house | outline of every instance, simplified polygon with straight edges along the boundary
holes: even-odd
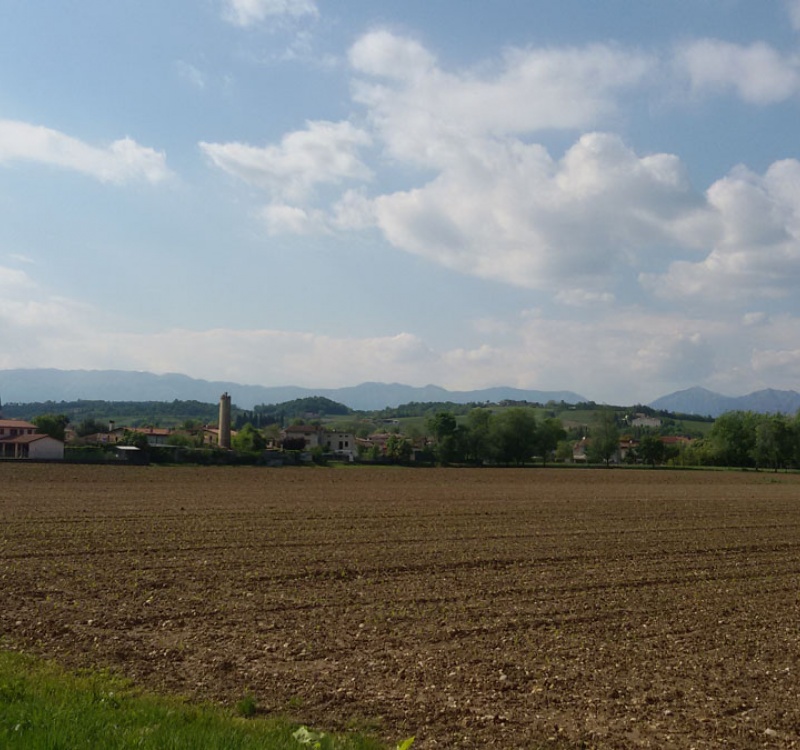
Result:
[[[660,418],[648,416],[644,414],[637,413],[633,419],[628,422],[631,427],[639,427],[655,429],[662,427],[662,422]]]
[[[34,424],[21,420],[12,420],[0,418],[0,441],[10,438],[14,438],[20,436],[36,434],[37,429]]]
[[[157,447],[166,446],[169,444],[168,440],[172,433],[170,429],[165,428],[145,427],[139,427],[135,431],[146,436],[148,445],[152,447]]]
[[[588,448],[588,440],[584,436],[581,440],[574,443],[572,449],[572,461],[575,463],[588,463],[588,458],[587,454]]]
[[[636,456],[636,452],[640,444],[638,440],[630,438],[623,438],[619,440],[618,454],[617,452],[619,461],[625,462],[631,454],[635,457]]]
[[[0,457],[18,459],[51,460],[64,460],[64,442],[44,434],[33,433],[0,439]]]
[[[280,434],[281,441],[284,443],[288,441],[295,442],[299,445],[299,441],[303,439],[305,451],[317,447],[325,447],[325,432],[322,427],[315,425],[301,424],[303,425],[294,425],[284,428]]]
[[[142,435],[146,438],[148,445],[152,447],[161,447],[169,445],[169,438],[172,434],[172,430],[166,428],[144,427],[116,427],[107,434],[105,440],[102,439],[103,433],[98,433],[96,442],[103,442],[111,444],[117,444],[122,442],[126,438],[126,434],[134,433]]]
[[[357,451],[355,434],[346,432],[332,431],[330,432],[325,432],[323,436],[325,449],[335,454],[346,457],[352,461],[355,456]]]

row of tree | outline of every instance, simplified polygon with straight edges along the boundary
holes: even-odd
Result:
[[[560,420],[553,418],[538,421],[535,412],[530,408],[516,407],[496,413],[487,408],[473,408],[460,424],[453,413],[442,411],[429,418],[427,422],[428,431],[433,440],[435,458],[442,463],[472,463],[481,464],[487,462],[509,465],[521,465],[531,461],[534,456],[539,456],[544,464],[554,453],[560,441],[567,436]]]
[[[666,444],[656,430],[644,435],[627,453],[627,461],[657,465],[666,463],[688,466],[721,466],[762,469],[800,469],[800,412],[794,416],[736,411],[717,417],[707,437],[680,444]],[[572,460],[575,435],[570,439],[560,420],[551,417],[538,421],[533,411],[525,408],[513,408],[497,413],[484,408],[475,408],[460,424],[452,413],[440,412],[428,420],[428,431],[433,438],[436,459],[444,463],[475,463],[524,464],[536,457],[544,464],[551,459]],[[585,429],[588,462],[608,464],[620,456],[620,439],[625,436],[619,415],[612,409],[598,409],[591,424]]]
[[[800,412],[792,417],[781,414],[768,415],[747,411],[732,411],[724,414],[716,419],[707,438],[693,442],[682,450],[677,462],[687,465],[703,465],[769,469],[800,469]]]

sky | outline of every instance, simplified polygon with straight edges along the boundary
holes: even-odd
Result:
[[[63,0],[0,0],[0,369],[36,368],[137,370],[269,386],[343,387],[374,380],[466,390],[495,386],[574,391],[597,402],[633,404],[696,385],[735,396],[763,388],[800,389],[800,0],[494,0],[490,3],[459,0]]]

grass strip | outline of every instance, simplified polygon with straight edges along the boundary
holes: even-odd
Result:
[[[106,672],[69,673],[54,664],[12,651],[0,650],[0,747],[10,750],[73,750],[79,748],[103,748],[107,750],[195,750],[199,748],[214,750],[301,750],[310,744],[296,738],[297,726],[283,719],[261,718],[244,719],[214,705],[191,705],[177,698],[154,695],[138,689],[125,680]],[[385,747],[372,738],[360,735],[336,736],[314,732],[314,747],[323,750],[381,750]]]

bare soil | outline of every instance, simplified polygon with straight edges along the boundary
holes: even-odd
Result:
[[[800,748],[800,476],[768,473],[600,470],[314,469],[99,467],[0,462],[0,644],[51,656],[70,666],[110,666],[148,687],[231,704],[251,693],[261,707],[319,727],[372,729],[389,740],[417,735],[416,748]]]

